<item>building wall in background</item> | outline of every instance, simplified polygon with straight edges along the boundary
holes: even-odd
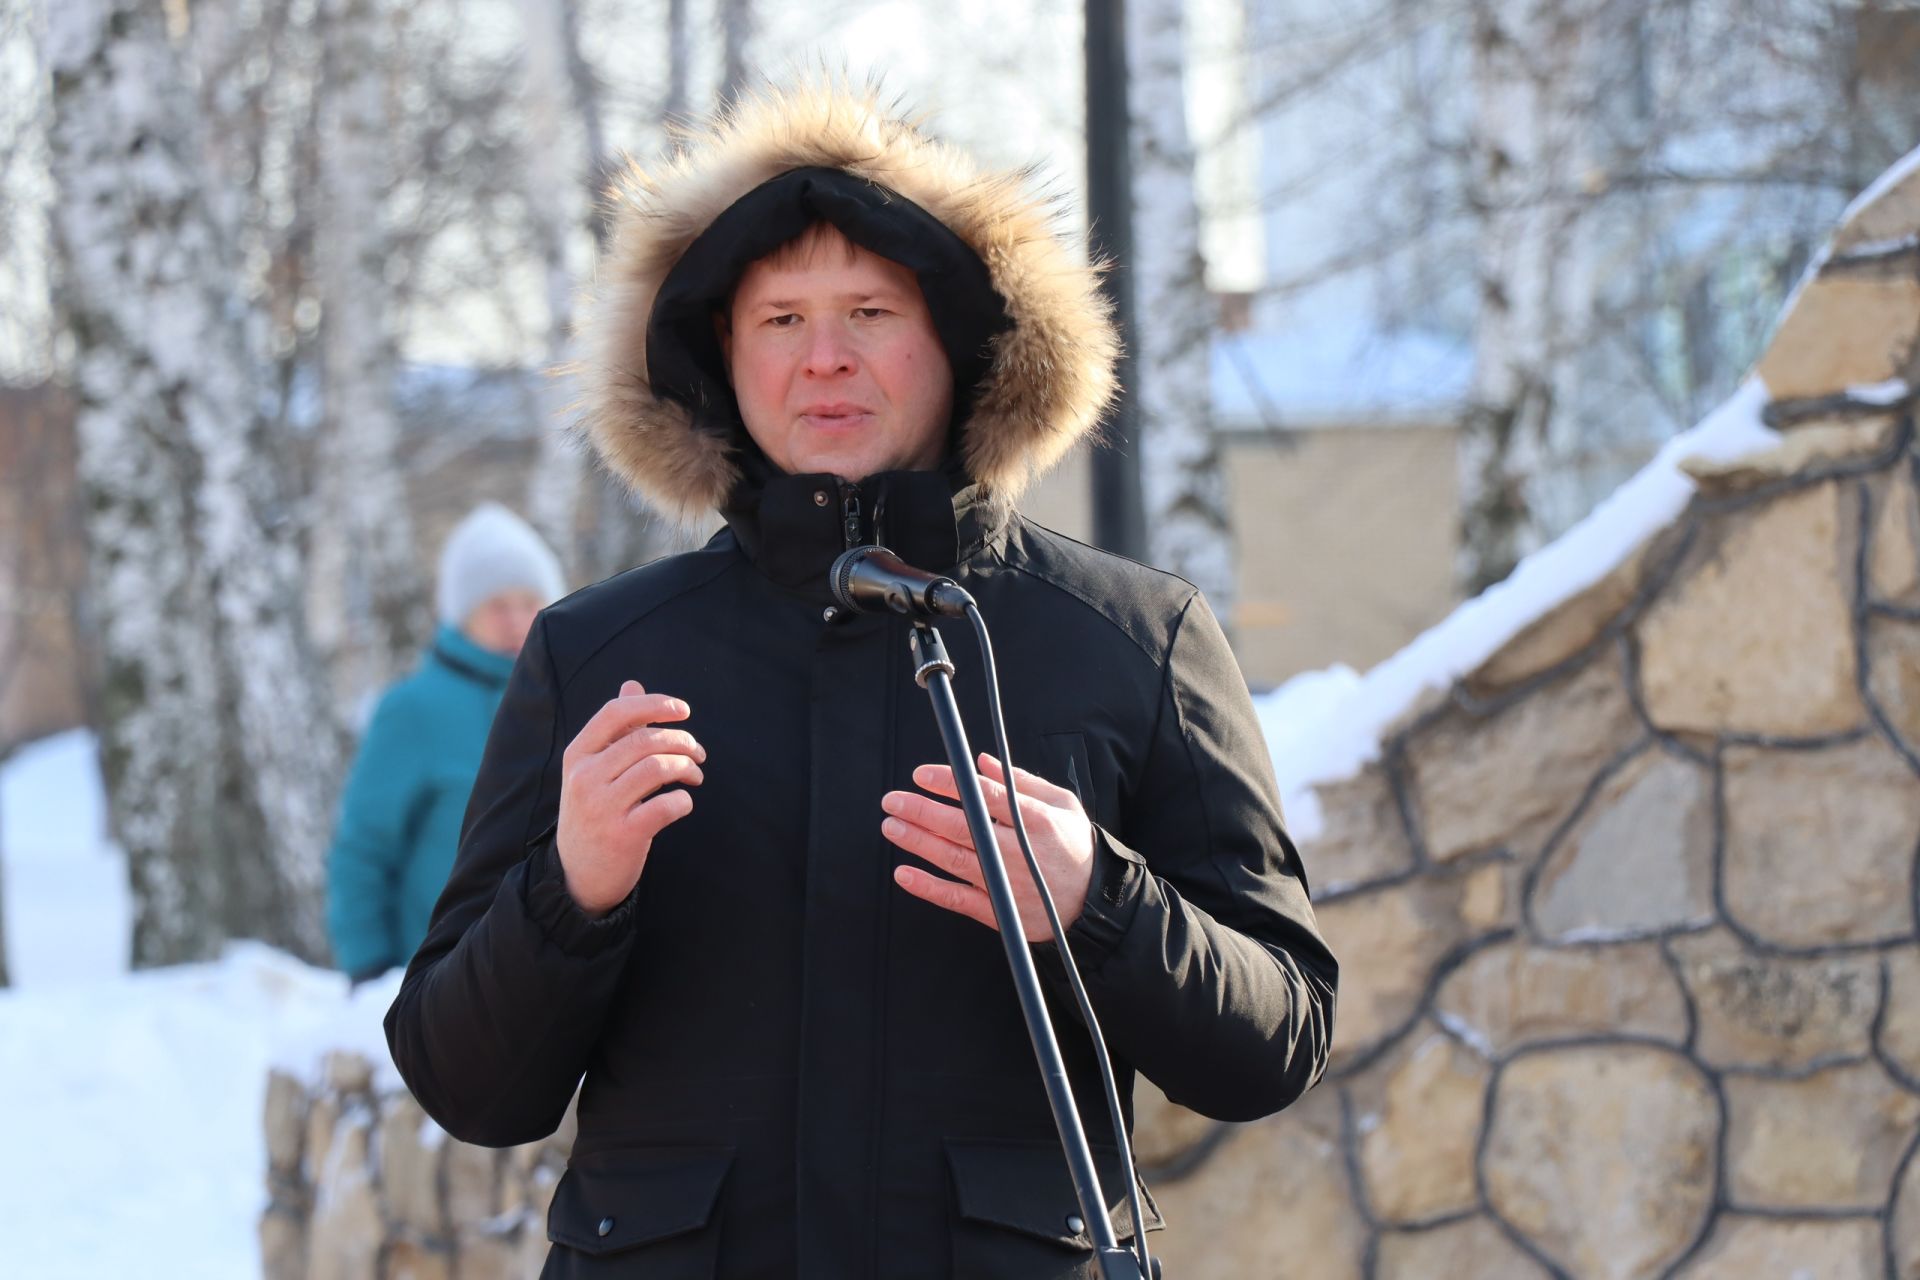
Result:
[[[1457,544],[1457,430],[1446,423],[1371,425],[1342,423],[1295,428],[1284,434],[1228,431],[1224,450],[1238,550],[1238,606],[1229,622],[1238,659],[1253,689],[1271,688],[1302,672],[1341,662],[1361,670],[1389,656],[1448,613],[1457,602],[1452,571]],[[1042,481],[1022,504],[1030,518],[1070,536],[1087,541],[1092,524],[1084,448]]]

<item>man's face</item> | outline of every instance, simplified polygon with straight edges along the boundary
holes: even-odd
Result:
[[[789,474],[830,473],[855,482],[885,470],[933,469],[944,455],[953,392],[951,368],[913,271],[851,244],[838,231],[823,225],[788,249],[750,264],[737,286],[721,341],[742,418],[750,435],[776,467]]]

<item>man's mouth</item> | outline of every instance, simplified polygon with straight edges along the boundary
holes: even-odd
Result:
[[[799,414],[802,421],[811,426],[829,428],[859,425],[873,418],[872,411],[861,405],[846,403],[808,405]]]

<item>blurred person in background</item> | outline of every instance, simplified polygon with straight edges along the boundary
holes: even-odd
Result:
[[[537,613],[565,590],[560,561],[531,526],[503,506],[487,502],[468,514],[450,534],[440,556],[436,596],[437,630],[414,673],[392,685],[380,699],[353,764],[328,862],[328,928],[336,963],[358,985],[407,962],[426,934],[430,914],[453,866],[463,816],[488,732],[514,663]]]

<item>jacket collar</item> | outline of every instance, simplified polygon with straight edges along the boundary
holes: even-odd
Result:
[[[430,659],[452,672],[476,683],[496,688],[505,686],[515,659],[484,648],[471,640],[457,626],[443,623],[437,627],[430,651]]]
[[[743,552],[769,579],[783,586],[827,596],[827,573],[834,560],[848,548],[873,542],[887,547],[913,566],[937,572],[952,572],[1003,535],[1011,515],[1011,504],[971,483],[956,465],[940,471],[896,471],[877,474],[855,484],[827,474],[773,475],[760,483],[742,482],[722,514]]]

